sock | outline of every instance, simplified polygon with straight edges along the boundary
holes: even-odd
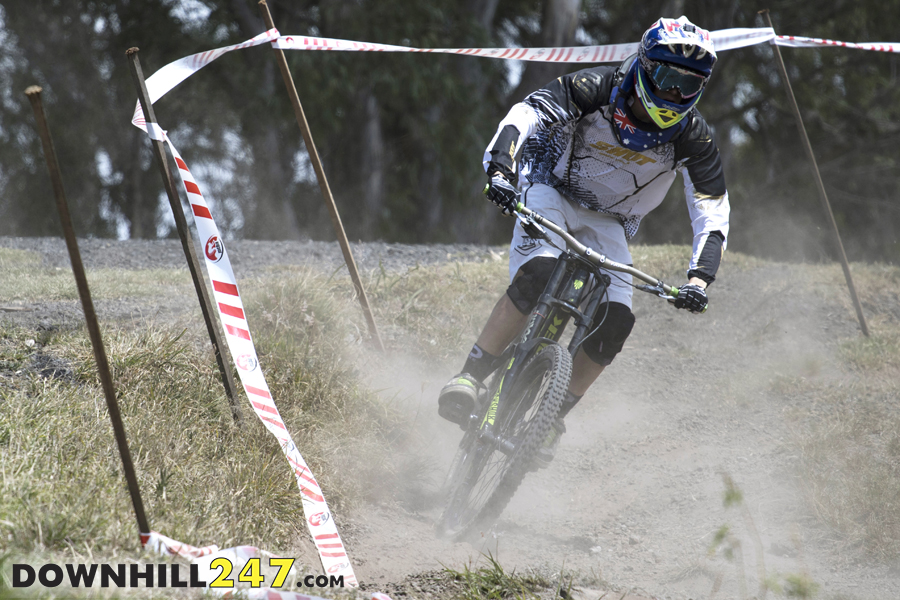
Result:
[[[491,354],[485,351],[476,343],[468,356],[462,372],[470,374],[481,382],[485,380],[490,373],[494,370],[499,357]]]
[[[567,391],[559,412],[557,417],[561,419],[566,416],[571,409],[578,403],[583,396],[578,396],[574,395],[571,391]]]

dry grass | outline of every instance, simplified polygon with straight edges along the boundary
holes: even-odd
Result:
[[[0,248],[0,272],[4,273],[0,280],[0,303],[17,302],[78,300],[78,291],[70,268],[50,268],[42,266],[40,256],[32,252]],[[193,288],[187,269],[152,269],[137,271],[110,269],[94,269],[87,272],[93,300],[100,300],[125,297],[138,297],[153,298],[190,293]]]
[[[244,405],[247,427],[241,431],[234,426],[214,359],[197,331],[190,335],[171,323],[102,323],[103,333],[148,519],[154,529],[191,544],[256,545],[290,556],[301,555],[307,538],[299,491],[278,443]],[[135,522],[85,329],[41,331],[6,326],[0,334],[0,543],[8,562],[93,562],[140,559]],[[323,280],[299,273],[277,285],[245,293],[250,322],[270,387],[283,417],[337,515],[351,514],[355,502],[390,499],[394,482],[406,465],[395,462],[391,449],[409,434],[400,418],[357,383],[356,375],[339,350],[357,328],[343,315],[354,314]],[[57,273],[32,267],[30,290],[54,290]],[[148,285],[169,280],[169,272],[151,273]],[[109,273],[109,280],[126,280],[126,274]],[[319,565],[306,565],[315,573]]]
[[[508,249],[499,247],[493,250],[494,260],[481,263],[454,263],[425,267],[414,267],[400,274],[378,271],[368,274],[366,285],[368,295],[376,313],[376,320],[387,343],[396,345],[434,359],[457,359],[469,351],[494,305],[507,288],[509,282]],[[690,258],[690,248],[686,246],[662,245],[658,246],[636,246],[631,249],[635,266],[645,272],[659,276],[669,283],[680,284],[684,279],[684,266]],[[739,254],[727,254],[730,269],[750,268],[762,263],[758,260]]]
[[[378,272],[370,275],[371,281],[367,288],[377,322],[386,326],[383,335],[386,344],[422,354],[435,359],[457,358],[468,351],[494,305],[508,284],[508,268],[505,258],[500,259],[498,251],[498,259],[487,263],[453,263],[436,266],[412,268],[401,274]]]
[[[897,285],[900,281],[900,268],[881,264],[865,265],[855,264],[850,266],[871,333],[869,337],[858,335],[837,341],[837,353],[848,371],[841,386],[825,386],[803,379],[779,382],[777,391],[787,397],[803,399],[805,408],[798,416],[795,439],[801,456],[800,480],[814,513],[846,546],[858,548],[879,561],[894,562],[900,559],[900,413],[896,404],[900,393],[900,304],[896,299]],[[854,312],[840,266],[804,266],[802,284],[816,290],[838,311]]]
[[[862,548],[872,557],[882,561],[896,561],[900,556],[900,414],[895,405],[899,386],[858,382],[841,389],[816,389],[813,403],[821,407],[821,414],[803,423],[798,429],[796,439],[801,458],[801,482],[815,514],[848,545]]]

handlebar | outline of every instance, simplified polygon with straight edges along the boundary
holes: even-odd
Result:
[[[612,260],[577,241],[568,231],[541,215],[527,208],[522,202],[518,202],[515,210],[516,214],[529,234],[535,234],[546,239],[546,233],[539,228],[545,227],[559,236],[564,240],[571,251],[599,267],[610,270],[626,273],[649,284],[647,285],[635,285],[637,289],[671,300],[678,296],[679,288],[674,286],[670,286],[656,278],[630,266]]]

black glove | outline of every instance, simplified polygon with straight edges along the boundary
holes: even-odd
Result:
[[[487,197],[500,208],[503,215],[510,216],[514,213],[519,200],[519,193],[509,181],[499,174],[495,174],[491,179],[486,191]]]
[[[686,284],[679,289],[678,295],[674,302],[674,306],[679,309],[686,309],[693,313],[700,313],[705,312],[708,304],[708,298],[704,289],[695,284]]]

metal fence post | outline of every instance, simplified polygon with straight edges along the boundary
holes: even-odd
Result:
[[[192,238],[168,162],[163,141],[151,138],[153,153],[160,170],[164,185],[197,295],[221,376],[235,422],[242,426],[242,414],[230,364],[227,359],[227,347],[213,318],[214,313],[208,290],[202,278],[201,269]],[[155,113],[147,90],[138,55],[139,48],[131,48],[125,52],[128,57],[134,82],[148,127],[156,124]]]
[[[98,371],[121,460],[125,477],[136,517],[142,544],[144,535],[149,535],[151,531],[144,509],[121,415],[97,318],[80,254],[61,178],[55,150],[43,110],[40,86],[30,86],[25,92],[33,108],[55,196],[64,235],[97,366]]]
[[[852,277],[849,264],[824,185],[802,118],[778,45],[773,40],[772,44],[776,58],[776,62],[788,96],[802,141],[813,172],[819,196],[831,226],[843,271],[860,326],[863,334],[868,337],[870,334],[858,295]],[[769,27],[774,29],[768,9],[759,12],[765,14]]]

